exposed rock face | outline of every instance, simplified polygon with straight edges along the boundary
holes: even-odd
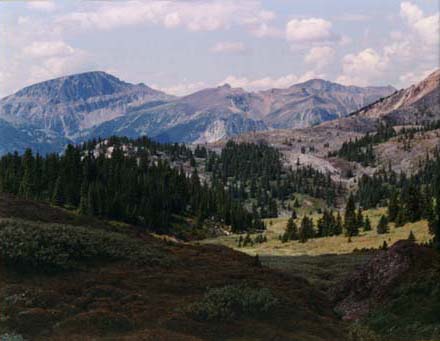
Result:
[[[381,251],[375,256],[363,267],[358,270],[334,289],[334,298],[337,303],[336,310],[342,315],[343,319],[350,320],[356,320],[366,316],[374,306],[385,302],[390,291],[401,282],[407,273],[416,267],[423,266],[423,262],[432,258],[432,254],[433,250],[428,248],[419,246],[409,241],[403,240],[396,243],[386,251]]]
[[[275,89],[258,92],[250,92],[227,85],[202,90],[188,96],[177,98],[151,88],[143,84],[130,84],[103,72],[88,72],[55,79],[29,86],[5,98],[0,101],[0,127],[10,139],[2,144],[0,153],[31,147],[41,152],[61,151],[68,142],[79,142],[92,137],[104,137],[116,134],[132,137],[147,135],[161,141],[197,143],[213,142],[239,134],[249,132],[263,131],[273,128],[290,128],[307,127],[325,121],[346,116],[351,112],[394,91],[391,87],[372,87],[368,88],[348,87],[321,80],[313,80],[284,89]]]
[[[0,117],[16,126],[30,125],[35,129],[39,129],[51,134],[73,139],[83,130],[125,114],[137,106],[145,103],[170,100],[172,97],[141,84],[135,85],[123,82],[115,77],[103,72],[90,72],[54,79],[27,87],[10,96],[0,100]]]
[[[274,89],[258,93],[266,104],[266,109],[264,120],[267,124],[275,128],[301,128],[306,127],[323,122],[347,116],[351,113],[381,98],[391,94],[396,90],[392,87],[365,87],[345,86],[335,83],[318,79],[314,79],[303,83],[294,85],[286,89]]]
[[[417,84],[413,85],[407,89],[403,89],[384,99],[370,105],[357,112],[355,116],[362,116],[376,119],[381,118],[387,118],[397,123],[414,123],[423,120],[436,120],[440,119],[440,70],[436,70],[425,79]]]
[[[115,134],[136,137],[142,135],[146,135],[163,142],[184,142],[191,143],[196,141],[200,143],[215,141],[245,132],[261,130],[266,130],[267,126],[261,121],[253,119],[249,113],[252,96],[241,89],[234,89],[227,85],[215,88],[202,90],[191,95],[180,98],[161,105],[150,108],[142,108],[126,115],[98,126],[88,132],[87,136],[98,136],[105,137]]]

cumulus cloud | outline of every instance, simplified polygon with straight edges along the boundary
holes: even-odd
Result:
[[[438,45],[440,37],[440,24],[439,13],[432,15],[424,16],[423,11],[417,6],[409,2],[402,2],[400,9],[400,14],[407,22],[410,27],[426,44],[433,45]]]
[[[389,42],[380,49],[368,48],[359,52],[346,55],[342,60],[342,72],[337,81],[345,84],[366,85],[374,83],[383,83],[384,78],[394,77],[396,86],[406,87],[421,79],[438,66],[440,35],[439,13],[427,15],[416,5],[410,2],[403,2],[400,6],[400,16],[403,21],[400,31],[391,31],[389,38]]]
[[[286,38],[289,42],[294,43],[302,44],[313,43],[325,43],[331,41],[335,41],[338,37],[332,30],[332,24],[331,22],[321,18],[308,18],[306,19],[293,19],[288,22],[286,28]]]
[[[381,55],[375,50],[371,48],[368,48],[356,54],[349,54],[344,57],[342,63],[342,68],[343,74],[337,78],[337,82],[348,85],[355,85],[366,86],[378,79],[381,75],[386,65],[382,59]]]
[[[48,58],[43,58],[36,61],[31,67],[29,71],[29,75],[27,80],[30,84],[70,74],[88,70],[89,54],[82,50],[78,50],[78,49],[67,55],[54,55]]]
[[[327,46],[318,46],[310,49],[308,53],[305,56],[304,61],[309,64],[315,65],[318,69],[320,69],[326,66],[331,63],[334,58],[335,54],[335,49],[331,47]]]
[[[224,42],[219,42],[213,46],[212,46],[210,50],[212,53],[225,54],[243,53],[247,51],[247,50],[245,46],[242,42],[230,42],[226,41]]]
[[[409,72],[404,74],[399,77],[400,82],[403,84],[408,84],[406,85],[418,83],[424,79],[436,70],[436,68],[433,69],[430,69],[421,71],[416,73],[414,72]]]
[[[277,78],[271,77],[266,77],[255,79],[250,79],[246,77],[238,77],[231,75],[227,77],[223,81],[218,84],[229,84],[233,87],[238,87],[256,91],[260,90],[264,90],[274,88],[286,88],[294,84],[299,83],[315,78],[324,78],[324,74],[318,74],[313,71],[309,71],[301,75],[289,74]]]
[[[123,26],[143,24],[150,24],[161,25],[167,28],[173,28],[182,27],[190,31],[212,31],[222,29],[227,29],[235,25],[245,26],[252,32],[258,32],[263,35],[268,33],[263,33],[265,25],[274,19],[275,14],[262,8],[260,2],[252,0],[245,1],[215,0],[207,2],[193,1],[133,1],[102,3],[58,17],[56,22],[64,27],[74,29],[78,28],[108,30]]]
[[[152,85],[153,88],[160,90],[168,94],[170,94],[178,96],[184,96],[198,91],[202,89],[207,87],[206,83],[202,81],[197,82],[183,83],[167,86]]]

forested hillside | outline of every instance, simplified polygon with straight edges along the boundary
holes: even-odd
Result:
[[[205,223],[218,222],[234,231],[259,230],[265,229],[261,218],[278,216],[279,209],[291,209],[295,202],[294,193],[305,193],[322,197],[332,204],[340,189],[332,183],[329,177],[309,167],[293,171],[284,167],[281,154],[275,149],[264,144],[236,144],[231,142],[220,154],[198,147],[193,151],[184,145],[174,144],[161,144],[145,138],[134,140],[114,137],[107,140],[93,140],[76,147],[69,144],[63,155],[53,154],[42,156],[29,149],[22,155],[16,153],[3,156],[0,160],[0,191],[18,195],[23,198],[42,200],[56,205],[78,210],[80,214],[101,217],[133,223],[159,233],[175,233],[174,226],[185,217],[193,218],[193,227],[202,228]]]

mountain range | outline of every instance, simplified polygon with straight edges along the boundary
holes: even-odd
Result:
[[[273,89],[257,92],[249,92],[239,88],[233,88],[227,84],[213,88],[204,89],[188,96],[176,97],[151,88],[143,84],[130,84],[104,72],[97,71],[62,77],[29,86],[0,100],[0,153],[16,150],[21,151],[26,147],[31,147],[41,152],[60,151],[68,142],[79,142],[92,137],[104,137],[112,135],[123,135],[131,137],[146,135],[163,142],[203,143],[216,141],[243,133],[283,128],[295,128],[308,127],[326,121],[345,116],[395,92],[394,87],[365,87],[345,86],[327,81],[315,79],[283,89]]]

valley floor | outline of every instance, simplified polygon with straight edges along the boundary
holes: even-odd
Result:
[[[224,245],[251,255],[268,256],[315,256],[331,254],[345,254],[364,249],[377,249],[383,246],[384,242],[392,246],[396,241],[407,239],[411,231],[415,234],[416,240],[420,243],[426,243],[432,238],[428,230],[428,225],[426,221],[421,221],[414,223],[410,223],[398,228],[394,227],[394,224],[390,224],[390,232],[386,234],[377,234],[375,227],[376,227],[381,215],[386,213],[385,209],[380,208],[364,211],[364,215],[369,217],[372,225],[372,231],[365,232],[361,231],[359,236],[351,238],[351,242],[344,235],[329,237],[310,239],[305,243],[301,243],[297,241],[290,241],[283,244],[278,237],[284,233],[287,223],[288,218],[266,219],[267,231],[264,232],[268,241],[260,244],[256,243],[243,247],[238,247],[238,241],[239,235],[235,234],[205,240],[200,243],[217,244]],[[319,215],[315,213],[310,216],[316,221]],[[298,219],[296,224],[300,225],[300,219]],[[250,236],[255,238],[256,234]]]

